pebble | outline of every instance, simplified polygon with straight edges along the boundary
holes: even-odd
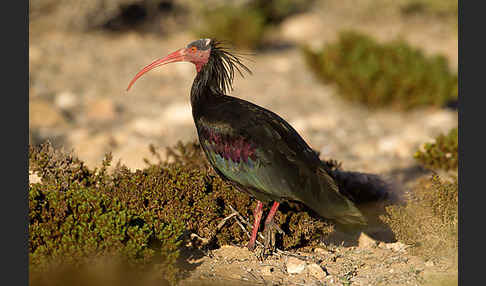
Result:
[[[425,266],[428,267],[433,267],[435,265],[433,261],[432,260],[428,260],[430,261],[425,262]]]
[[[319,254],[322,255],[328,255],[332,254],[327,250],[322,248],[316,248],[315,247],[314,252]]]
[[[71,109],[77,106],[78,104],[78,99],[76,95],[72,92],[70,91],[63,91],[56,95],[54,102],[55,102],[56,106],[62,109],[67,110]]]
[[[30,173],[29,171],[29,183],[32,184],[40,183],[41,182],[41,178],[36,174],[34,173]]]
[[[305,270],[306,265],[306,262],[302,260],[292,257],[290,257],[286,263],[287,273],[292,274],[298,274]]]
[[[368,249],[369,248],[374,248],[377,246],[378,242],[364,233],[361,233],[360,237],[359,238],[359,247]]]
[[[406,250],[409,246],[401,242],[396,242],[394,243],[386,243],[385,246],[384,244],[385,248],[390,249],[394,251],[401,252]]]
[[[324,279],[327,275],[327,274],[318,264],[314,263],[311,264],[307,266],[307,267],[309,274],[313,276],[317,279],[320,280]]]

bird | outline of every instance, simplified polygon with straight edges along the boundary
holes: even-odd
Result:
[[[197,72],[191,88],[190,101],[194,121],[200,145],[208,161],[217,174],[225,181],[256,199],[257,203],[254,212],[254,221],[250,239],[247,245],[249,250],[254,250],[257,234],[263,214],[263,203],[274,202],[264,222],[265,250],[272,244],[271,238],[277,229],[274,218],[280,204],[285,201],[296,201],[302,203],[314,211],[320,216],[344,225],[366,226],[367,220],[352,200],[353,192],[340,190],[340,186],[346,185],[345,173],[340,173],[340,177],[321,161],[319,156],[287,121],[272,111],[245,100],[227,95],[233,88],[233,80],[237,71],[242,77],[244,72],[251,74],[250,69],[242,63],[242,58],[216,39],[203,38],[194,41],[163,58],[157,59],[139,71],[128,84],[127,92],[142,75],[155,68],[169,63],[182,62],[189,62],[194,64]],[[358,181],[357,188],[365,181],[373,181],[375,177],[365,176]]]

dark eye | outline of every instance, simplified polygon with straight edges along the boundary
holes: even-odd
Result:
[[[193,46],[191,49],[192,52],[196,52],[197,51],[197,47]]]

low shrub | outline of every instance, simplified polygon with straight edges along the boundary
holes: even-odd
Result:
[[[441,134],[435,138],[434,142],[428,143],[423,144],[422,148],[414,154],[414,158],[421,164],[425,167],[429,169],[436,170],[443,170],[447,171],[452,170],[457,170],[458,166],[458,128],[453,128],[446,134]]]
[[[421,255],[430,258],[437,257],[441,255],[457,255],[458,239],[458,186],[457,177],[450,180],[446,180],[434,174],[432,177],[419,180],[413,190],[409,195],[406,201],[406,205],[395,205],[386,207],[387,214],[380,218],[391,227],[398,240],[413,246],[411,249],[411,254]]]
[[[178,258],[184,227],[183,221],[177,217],[165,218],[143,203],[145,197],[137,197],[137,189],[124,185],[117,185],[127,181],[137,183],[137,177],[110,176],[106,171],[112,160],[109,154],[104,160],[103,167],[98,170],[90,170],[84,166],[83,162],[72,155],[53,149],[49,143],[36,148],[31,146],[29,150],[29,166],[41,179],[41,183],[29,184],[29,263],[33,273],[46,271],[61,265],[84,266],[97,257],[111,256],[134,267],[156,265],[160,267],[159,280],[171,283],[175,282],[179,271],[175,264]],[[119,168],[123,173],[128,174],[127,169]]]
[[[90,262],[100,257],[114,257],[132,267],[146,269],[157,265],[160,281],[175,283],[182,272],[177,263],[181,247],[191,242],[194,247],[216,248],[226,244],[245,244],[248,240],[247,233],[233,220],[229,220],[221,227],[217,227],[223,219],[233,213],[231,206],[251,223],[256,202],[247,195],[224,183],[211,169],[205,159],[198,144],[194,143],[180,144],[167,150],[168,160],[161,160],[155,148],[150,149],[160,159],[156,164],[146,160],[148,166],[142,170],[132,171],[120,164],[108,173],[108,168],[111,164],[111,155],[107,155],[100,168],[92,170],[86,167],[83,162],[71,154],[53,148],[49,143],[37,147],[29,146],[29,169],[41,178],[41,182],[29,184],[29,260],[33,275],[55,268],[59,265],[89,266]],[[333,231],[333,225],[318,216],[301,204],[295,203],[283,203],[274,219],[285,232],[285,236],[277,235],[277,246],[284,249],[320,243],[318,237]],[[195,239],[193,233],[207,241]],[[264,211],[268,213],[270,205],[266,205]]]
[[[252,50],[262,47],[266,31],[279,24],[288,16],[307,10],[313,1],[299,0],[251,0],[241,4],[224,4],[211,9],[202,9],[199,13],[203,20],[202,26],[195,30],[195,34],[200,37],[204,37],[215,38],[230,43],[234,47],[239,49]]]
[[[302,12],[310,8],[314,1],[312,0],[253,0],[250,5],[258,9],[262,12],[265,17],[265,22],[269,24],[278,24],[288,17],[297,13]]]
[[[204,20],[204,25],[194,32],[200,37],[213,38],[228,42],[233,46],[242,49],[256,49],[261,43],[263,38],[265,21],[264,16],[260,10],[250,7],[239,7],[231,5],[226,5],[202,12],[202,16]]]
[[[404,14],[419,13],[426,13],[434,15],[443,16],[451,16],[457,18],[458,12],[458,0],[400,0],[399,3],[401,10]]]
[[[369,36],[353,31],[344,31],[340,33],[338,41],[327,45],[320,50],[315,51],[305,45],[302,49],[303,55],[308,66],[318,79],[324,82],[336,84],[340,95],[349,100],[364,104],[370,107],[392,107],[400,109],[409,109],[420,106],[442,106],[451,101],[457,99],[458,89],[458,75],[449,71],[447,60],[442,56],[427,57],[420,50],[410,47],[405,41],[397,40],[382,44],[377,42]]]

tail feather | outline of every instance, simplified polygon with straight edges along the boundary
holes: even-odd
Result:
[[[357,204],[382,201],[389,199],[391,194],[390,191],[391,185],[379,176],[375,174],[348,171],[334,170],[330,172],[338,186],[340,193],[347,197],[348,199]]]
[[[340,193],[354,203],[366,219],[367,225],[363,228],[354,228],[346,224],[341,224],[340,229],[346,232],[352,232],[357,230],[366,232],[367,234],[382,238],[387,241],[391,241],[395,238],[393,232],[387,225],[383,223],[379,216],[386,214],[386,206],[400,201],[393,190],[396,186],[379,175],[366,173],[348,171],[334,170],[331,173],[339,188]]]
[[[352,225],[366,225],[367,221],[360,211],[353,202],[340,192],[335,180],[332,177],[330,173],[323,169],[318,169],[318,176],[313,177],[314,179],[311,189],[314,190],[305,194],[312,195],[303,200],[303,202],[323,217],[331,219],[341,224]]]

